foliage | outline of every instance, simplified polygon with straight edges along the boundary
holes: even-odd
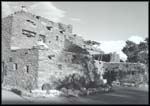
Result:
[[[127,56],[127,62],[138,62],[146,64],[148,64],[148,44],[149,42],[147,37],[145,40],[145,41],[139,43],[141,44],[136,44],[133,42],[128,40],[126,41],[126,45],[122,50]]]
[[[94,60],[90,57],[86,56],[80,56],[80,58],[78,58],[79,65],[80,64],[81,64],[83,68],[81,71],[84,73],[83,75],[77,74],[74,73],[74,74],[64,77],[66,78],[62,81],[61,81],[59,86],[58,89],[64,88],[71,89],[75,89],[80,90],[82,88],[88,88],[93,87],[93,88],[98,86],[102,84],[102,80],[100,79],[100,75],[98,74],[97,69],[94,64]]]
[[[19,89],[13,88],[12,87],[11,91],[21,96],[22,94],[22,93]]]
[[[51,87],[49,83],[44,83],[42,86],[42,90],[46,90],[46,93],[49,94],[49,89],[50,91]]]

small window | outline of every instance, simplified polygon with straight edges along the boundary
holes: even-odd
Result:
[[[48,58],[51,59],[53,58],[51,57],[55,57],[55,55],[48,55]]]
[[[29,20],[25,20],[35,26],[36,25],[33,21]]]
[[[35,32],[23,29],[22,30],[22,34],[26,35],[28,37],[35,37],[36,33]]]
[[[62,69],[62,64],[58,64],[58,67],[61,71]]]
[[[51,31],[52,29],[52,27],[51,26],[47,26],[47,29]]]
[[[76,37],[78,35],[75,34],[72,36]]]
[[[53,58],[50,56],[47,57],[51,60]]]
[[[56,41],[60,40],[59,39],[58,35],[57,37],[56,35]]]
[[[9,62],[12,62],[13,60],[11,56],[9,59]]]
[[[60,31],[61,34],[65,33],[63,32],[65,31]]]
[[[16,50],[11,50],[12,52],[16,52]]]
[[[25,54],[28,54],[28,52],[25,52]]]
[[[41,35],[40,33],[39,38],[39,39],[43,41],[44,44],[46,41],[46,36],[45,35]]]
[[[40,16],[36,16],[37,19],[40,19]]]
[[[27,73],[29,73],[29,66],[27,64],[26,69]]]
[[[13,66],[13,70],[17,70],[18,68],[18,67],[17,63],[14,63]]]

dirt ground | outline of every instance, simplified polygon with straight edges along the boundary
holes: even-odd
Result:
[[[148,88],[144,88],[126,87],[114,87],[112,92],[106,93],[99,93],[82,97],[58,97],[40,98],[35,98],[25,97],[21,97],[9,91],[2,90],[2,104],[148,104],[148,95],[149,93]]]

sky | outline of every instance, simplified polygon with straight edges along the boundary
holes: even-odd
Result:
[[[148,2],[2,2],[2,17],[4,17],[16,11],[21,10],[21,6],[25,4],[27,11],[44,17],[49,19],[55,22],[61,22],[65,24],[69,24],[73,25],[73,32],[87,40],[94,40],[100,42],[101,44],[100,48],[107,53],[115,51],[120,54],[122,58],[126,58],[125,54],[123,54],[121,50],[125,45],[125,41],[128,40],[135,41],[133,42],[138,43],[141,41],[145,39],[145,37],[148,37]]]

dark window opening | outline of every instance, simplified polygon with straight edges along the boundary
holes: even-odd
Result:
[[[52,29],[52,27],[51,26],[47,26],[47,29],[51,31]]]
[[[28,37],[35,37],[36,33],[28,30],[22,29],[22,34],[26,35]]]
[[[29,22],[35,26],[36,25],[33,21],[29,20],[25,20],[28,22]]]
[[[51,57],[55,57],[55,55],[49,55],[48,58],[51,59],[53,58]]]
[[[61,71],[62,69],[62,64],[58,64],[58,67]]]
[[[75,55],[72,56],[74,60],[75,59],[78,57]]]
[[[50,56],[47,57],[50,59],[52,59],[52,57]]]
[[[61,34],[65,33],[63,32],[65,31],[60,31]]]
[[[46,36],[45,35],[41,35],[40,33],[39,38],[39,39],[43,41],[45,44],[46,40]]]
[[[101,54],[97,55],[93,55],[93,58],[96,60],[101,61],[110,62],[111,56],[110,54]]]
[[[25,52],[25,54],[28,54],[28,52]]]
[[[9,62],[13,62],[13,60],[11,56],[9,59]]]
[[[29,66],[27,64],[26,69],[27,73],[29,73]]]
[[[11,50],[12,52],[16,52],[16,50]]]
[[[76,37],[78,35],[75,34],[72,36]]]
[[[36,16],[37,19],[40,19],[40,16]]]
[[[60,40],[59,39],[58,35],[57,37],[56,35],[56,41]]]
[[[13,66],[13,70],[17,70],[18,68],[18,67],[17,63],[14,63]]]
[[[51,41],[48,42],[51,43]]]
[[[134,73],[136,72],[132,71],[132,75],[136,74]]]

